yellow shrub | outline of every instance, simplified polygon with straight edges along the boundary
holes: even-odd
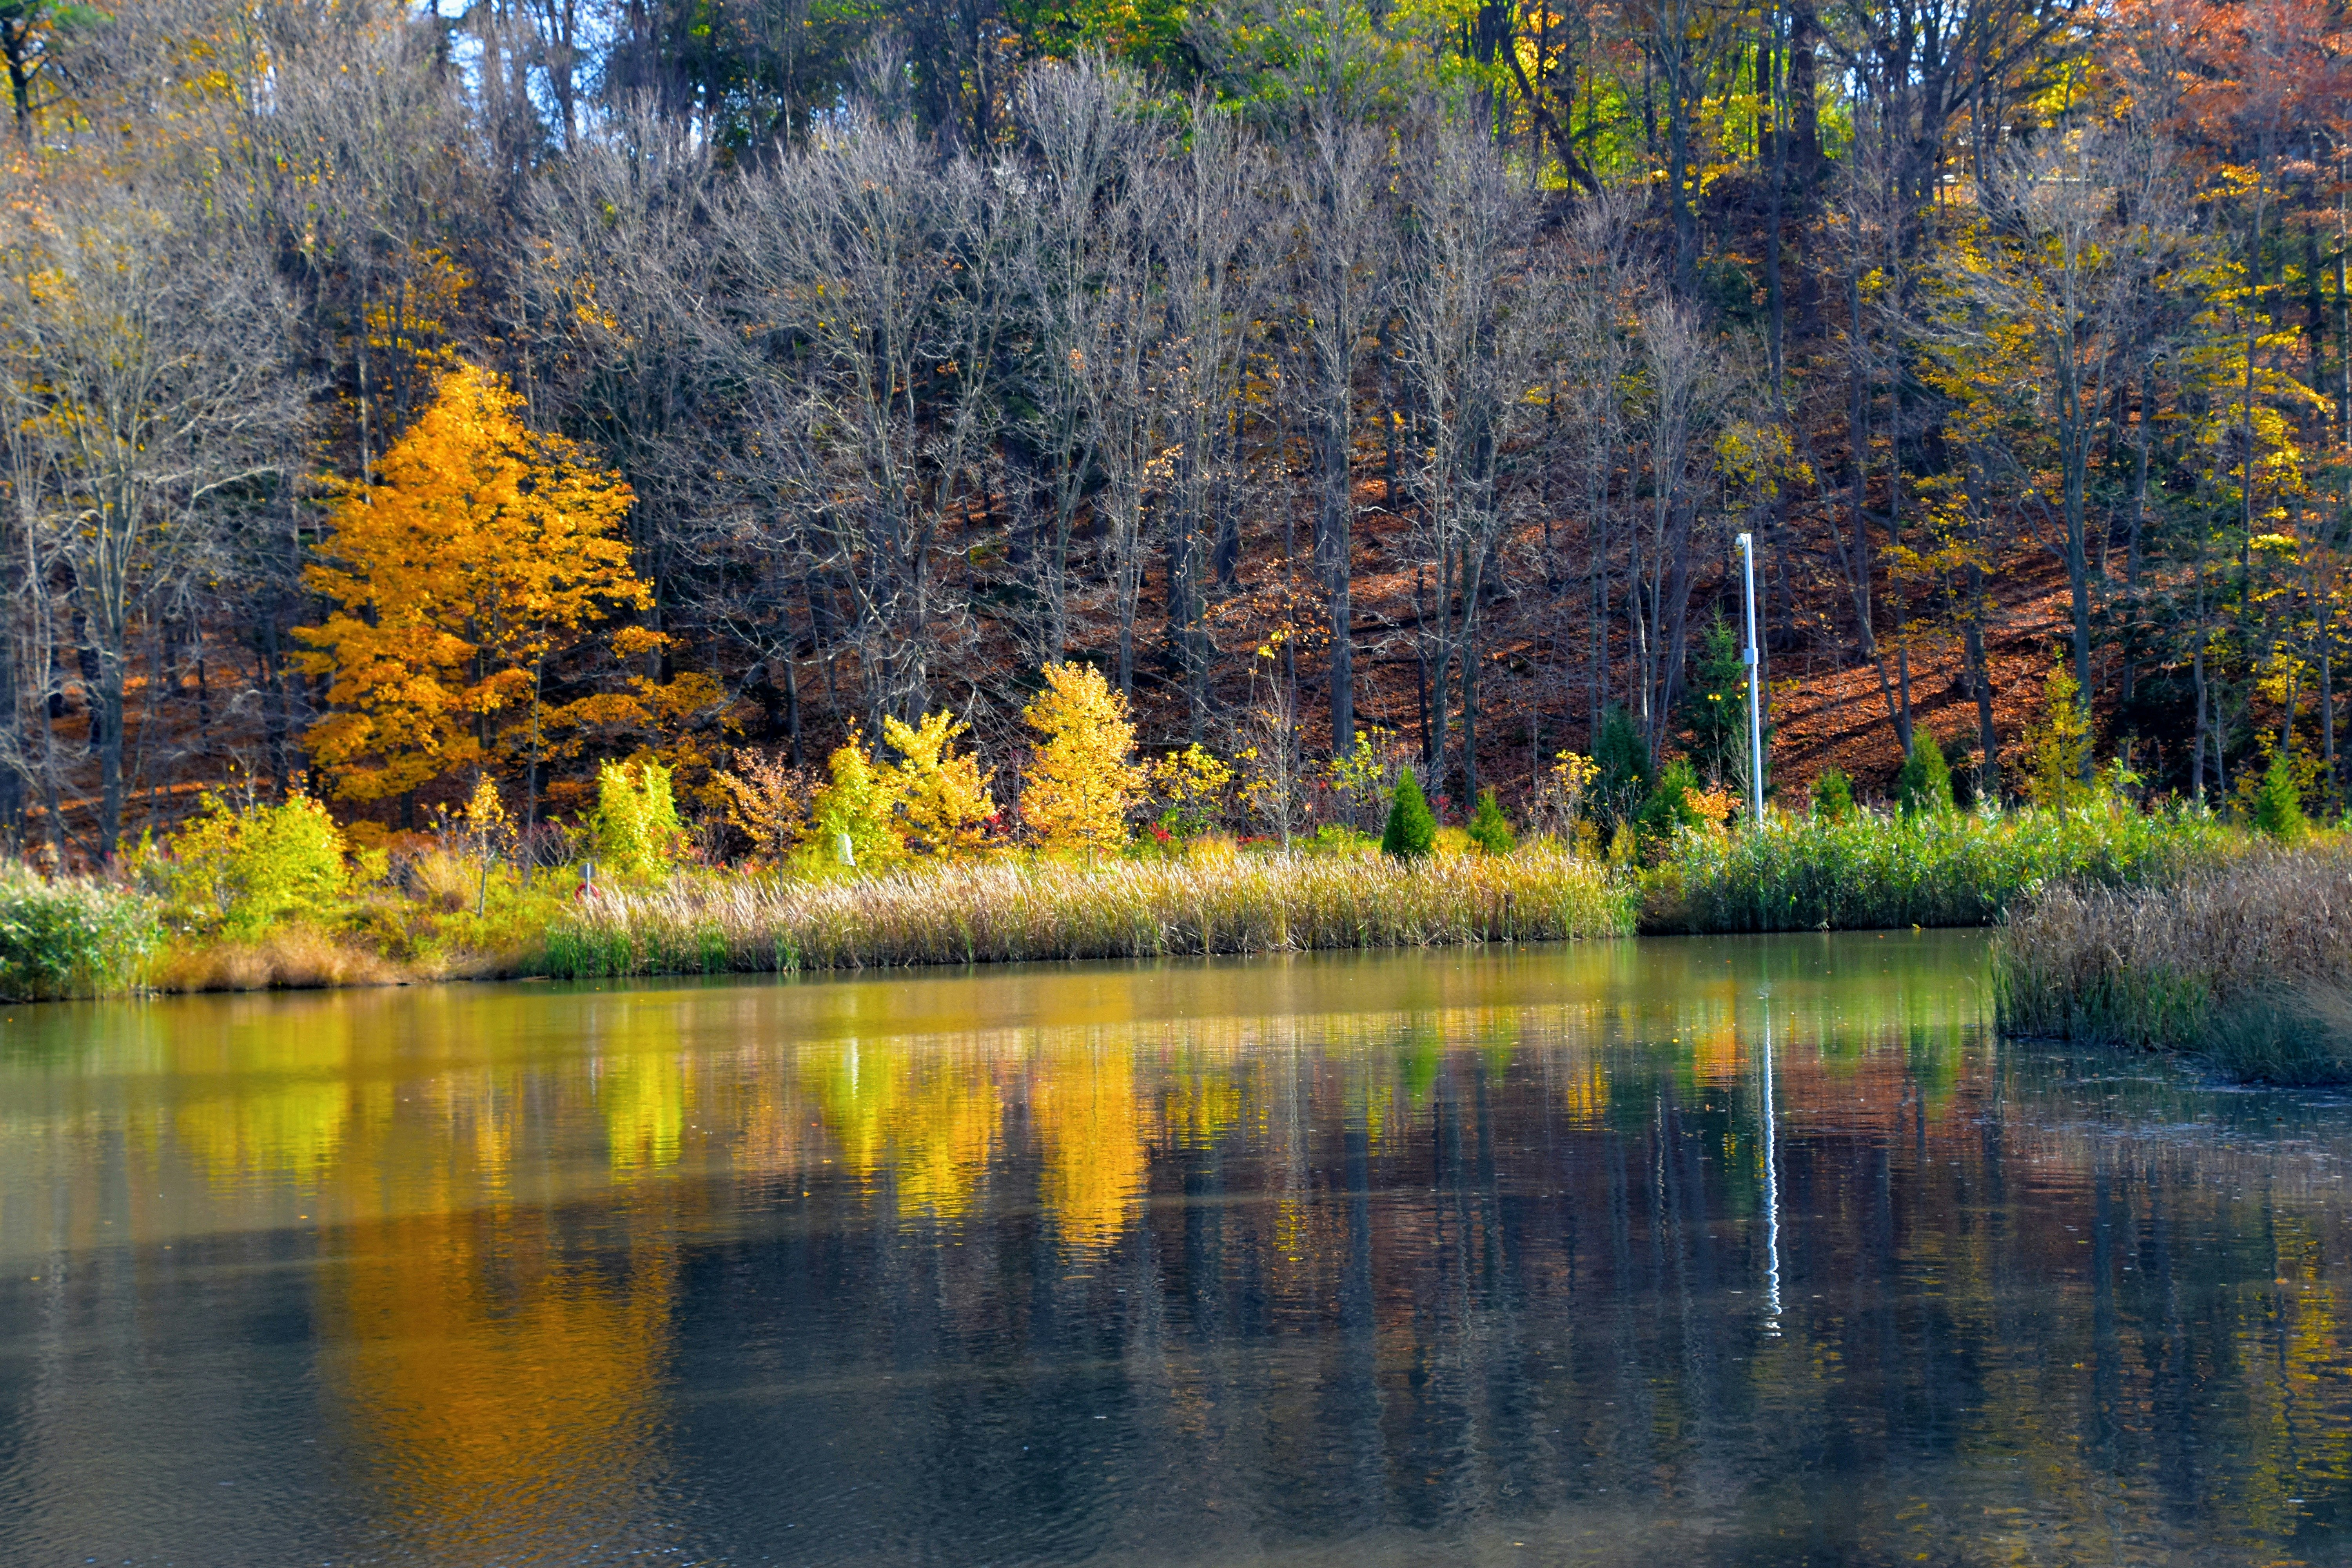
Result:
[[[1162,808],[1159,826],[1176,837],[1190,840],[1206,832],[1222,814],[1223,797],[1234,776],[1232,767],[1196,742],[1151,763],[1149,770],[1153,796]]]
[[[952,753],[950,743],[969,728],[944,710],[926,715],[916,728],[887,716],[882,722],[886,742],[902,754],[894,783],[907,847],[913,853],[946,858],[970,856],[984,847],[989,822],[997,811],[973,753]]]
[[[2092,744],[2090,716],[2080,698],[2079,685],[2063,663],[2053,666],[2044,682],[2043,713],[2030,728],[2026,738],[2029,753],[2025,794],[2035,805],[2056,809],[2084,804],[2094,790],[2083,777]]]
[[[632,771],[627,764],[601,763],[598,777],[598,805],[590,823],[595,852],[617,875],[656,879],[668,873],[680,848],[683,832],[672,791],[670,770],[649,759]]]
[[[1044,737],[1024,778],[1021,814],[1049,852],[1096,855],[1120,846],[1126,839],[1125,817],[1145,779],[1129,759],[1135,746],[1135,731],[1122,697],[1110,689],[1097,668],[1066,663],[1044,667],[1047,689],[1024,710],[1024,719]]]
[[[329,920],[348,889],[342,838],[323,805],[297,790],[281,805],[254,805],[235,810],[212,793],[203,796],[204,813],[170,839],[165,855],[151,859],[142,854],[138,870],[159,886],[178,921],[199,929],[248,941],[289,920]]]

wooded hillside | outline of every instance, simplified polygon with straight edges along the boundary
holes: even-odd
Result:
[[[2227,796],[2285,748],[2320,800],[2336,790],[2336,678],[2352,522],[2352,309],[2345,284],[2352,39],[2342,5],[2309,0],[1768,4],[1031,5],[1023,0],[541,0],[471,6],[4,0],[0,33],[14,96],[0,237],[1,837],[89,860],[222,784],[312,787],[344,815],[404,827],[490,776],[534,819],[576,808],[599,760],[658,753],[691,789],[741,749],[814,764],[846,733],[951,708],[992,755],[1012,755],[1043,664],[1090,661],[1134,701],[1145,744],[1325,757],[1381,726],[1457,807],[1491,784],[1509,800],[1621,707],[1645,746],[1729,778],[1742,753],[1708,703],[1738,689],[1736,534],[1755,535],[1780,790],[1830,763],[1883,782],[1926,724],[1993,791],[2055,659],[2091,694],[2100,741],[2151,789]]]

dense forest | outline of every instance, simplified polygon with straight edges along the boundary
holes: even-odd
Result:
[[[0,0],[12,101],[0,226],[1,837],[62,861],[94,860],[216,787],[314,791],[353,817],[406,827],[492,777],[534,818],[576,808],[599,760],[657,754],[698,788],[719,767],[812,765],[845,735],[950,709],[1004,758],[1045,663],[1091,663],[1132,700],[1148,749],[1205,742],[1280,787],[1369,740],[1414,756],[1443,803],[1524,791],[1560,752],[1613,735],[1730,779],[1745,755],[1723,698],[1739,689],[1738,534],[1752,534],[1781,788],[1834,756],[1868,785],[1934,731],[1980,795],[2013,789],[2024,708],[2056,668],[2086,693],[2101,765],[2150,791],[2226,801],[2284,751],[2319,804],[2338,791],[2336,675],[2352,548],[2352,311],[2345,282],[2352,26],[2332,0],[1420,0],[1392,6],[944,0],[482,0],[459,15],[377,3]],[[417,489],[430,471],[495,526],[437,534]]]

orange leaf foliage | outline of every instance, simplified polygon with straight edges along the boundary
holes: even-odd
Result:
[[[379,463],[377,483],[355,487],[337,510],[324,561],[305,572],[310,586],[341,607],[318,626],[297,628],[311,672],[331,677],[327,700],[336,709],[310,731],[311,754],[333,773],[340,795],[357,801],[388,798],[461,770],[489,766],[537,706],[541,662],[578,645],[596,624],[617,611],[649,605],[649,589],[631,570],[623,523],[634,496],[618,475],[593,466],[568,438],[529,431],[519,418],[520,400],[497,374],[462,363],[444,377],[433,405]]]

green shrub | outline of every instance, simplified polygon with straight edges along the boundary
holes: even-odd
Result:
[[[1476,811],[1466,830],[1470,842],[1484,853],[1490,855],[1508,854],[1516,843],[1515,832],[1496,800],[1494,789],[1489,786],[1481,792]]]
[[[603,763],[599,768],[599,802],[589,824],[595,855],[614,876],[656,879],[667,874],[675,864],[683,833],[672,792],[670,770],[649,759],[637,766],[634,779],[627,764]]]
[[[298,791],[281,805],[252,804],[236,809],[210,792],[203,796],[203,813],[170,838],[159,854],[143,844],[131,861],[137,872],[162,892],[174,923],[205,934],[248,942],[289,921],[329,921],[338,915],[350,887],[342,836],[322,805]]]
[[[1664,845],[1673,839],[1680,828],[1700,826],[1707,820],[1693,807],[1689,796],[1703,786],[1689,761],[1678,757],[1670,762],[1635,816],[1643,838],[1654,845]]]
[[[2308,828],[2292,761],[2284,751],[2273,756],[2254,795],[2252,817],[2255,826],[2273,840],[2292,844],[2303,838]]]
[[[1811,787],[1811,804],[1813,816],[1822,821],[1839,822],[1853,816],[1855,806],[1850,777],[1838,769],[1832,766],[1817,775]]]
[[[1297,839],[1298,851],[1311,855],[1359,856],[1381,843],[1371,836],[1345,824],[1322,824],[1312,834]]]
[[[80,879],[48,880],[15,862],[0,862],[0,999],[15,1002],[118,994],[137,989],[144,981],[147,966],[162,942],[162,926],[153,900],[125,889]]]
[[[1933,733],[1921,727],[1914,729],[1912,751],[1899,771],[1896,783],[1897,804],[1906,816],[1948,813],[1956,807],[1948,763]]]
[[[1430,856],[1435,841],[1436,825],[1412,769],[1403,768],[1394,791],[1381,841],[1382,853],[1393,858],[1411,859]]]

